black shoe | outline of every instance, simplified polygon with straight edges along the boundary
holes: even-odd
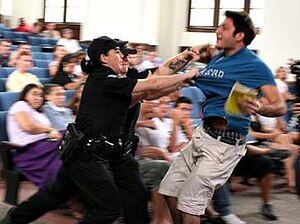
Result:
[[[10,217],[11,212],[16,208],[14,207],[13,207],[9,209],[6,215],[3,220],[0,221],[0,224],[13,224],[12,220],[11,219],[11,215]]]
[[[273,208],[272,210],[272,205],[268,204],[264,204],[262,208],[262,212],[261,210],[262,215],[268,219],[273,220],[277,220],[278,218],[274,213]]]

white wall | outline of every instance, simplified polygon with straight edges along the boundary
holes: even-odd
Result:
[[[157,44],[157,34],[159,13],[159,0],[125,0],[127,1],[113,0],[108,1],[106,0],[87,0],[88,4],[87,5],[86,19],[82,27],[82,35],[81,39],[88,40],[103,35],[129,40],[133,42],[143,42]]]
[[[266,7],[265,14],[264,28],[262,36],[261,56],[269,65],[273,70],[278,66],[287,64],[288,58],[293,58],[300,59],[300,12],[299,14],[300,6],[300,0],[266,0],[265,7]]]
[[[42,0],[31,0],[27,1],[21,0],[11,0],[12,2],[13,7],[12,14],[11,23],[11,27],[15,27],[18,25],[20,17],[24,17],[27,21],[28,23],[32,24],[37,21],[38,18],[42,18],[43,16],[43,11],[44,1]],[[7,0],[2,0],[3,2]]]

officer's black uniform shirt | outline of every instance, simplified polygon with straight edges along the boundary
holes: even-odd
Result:
[[[138,103],[129,109],[125,124],[123,133],[122,140],[124,143],[131,140],[133,137],[135,133],[135,126],[138,119],[139,114],[140,110],[140,103]],[[132,79],[144,79],[148,77],[149,71],[148,69],[141,72],[137,72],[139,71],[135,69],[129,69],[126,76]]]
[[[111,141],[116,141],[121,137],[131,100],[131,94],[138,80],[125,77],[120,78],[110,68],[103,66],[99,68],[96,68],[89,74],[83,92],[80,106],[76,121],[76,125],[78,129],[89,136],[93,137],[99,135],[104,135]]]

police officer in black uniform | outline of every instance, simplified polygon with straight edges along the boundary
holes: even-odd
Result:
[[[130,106],[139,101],[141,97],[146,97],[145,92],[150,91],[175,90],[174,87],[184,81],[193,78],[197,72],[193,71],[183,75],[163,76],[141,80],[132,79],[125,76],[120,76],[123,58],[121,50],[128,42],[118,41],[105,36],[93,40],[88,49],[88,59],[82,62],[83,70],[90,74],[85,85],[78,115],[77,115],[75,131],[83,137],[74,149],[75,153],[71,161],[65,161],[59,172],[56,182],[36,194],[9,213],[1,223],[6,224],[10,223],[19,224],[28,223],[50,210],[54,209],[57,205],[78,193],[82,193],[87,211],[84,218],[80,223],[112,223],[123,213],[127,224],[145,224],[149,222],[147,207],[147,192],[141,180],[137,163],[129,152],[128,144],[122,141],[125,122]],[[194,53],[188,52],[183,56],[167,63],[168,68],[161,69],[166,75],[182,67],[190,60]]]

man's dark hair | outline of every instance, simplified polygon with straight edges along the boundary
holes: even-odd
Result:
[[[240,32],[242,32],[244,33],[244,37],[243,41],[246,46],[250,44],[252,42],[256,35],[256,29],[251,19],[247,13],[242,11],[242,12],[231,11],[227,11],[226,10],[225,15],[227,18],[231,18],[233,20],[233,24],[235,28],[234,35],[235,35]]]
[[[61,87],[61,85],[52,83],[47,83],[49,84],[45,84],[44,87],[44,95],[46,95],[50,94],[53,90],[53,88],[57,87]]]
[[[176,108],[179,104],[184,103],[188,104],[192,104],[192,102],[190,98],[183,96],[179,97],[175,102],[174,107]]]

